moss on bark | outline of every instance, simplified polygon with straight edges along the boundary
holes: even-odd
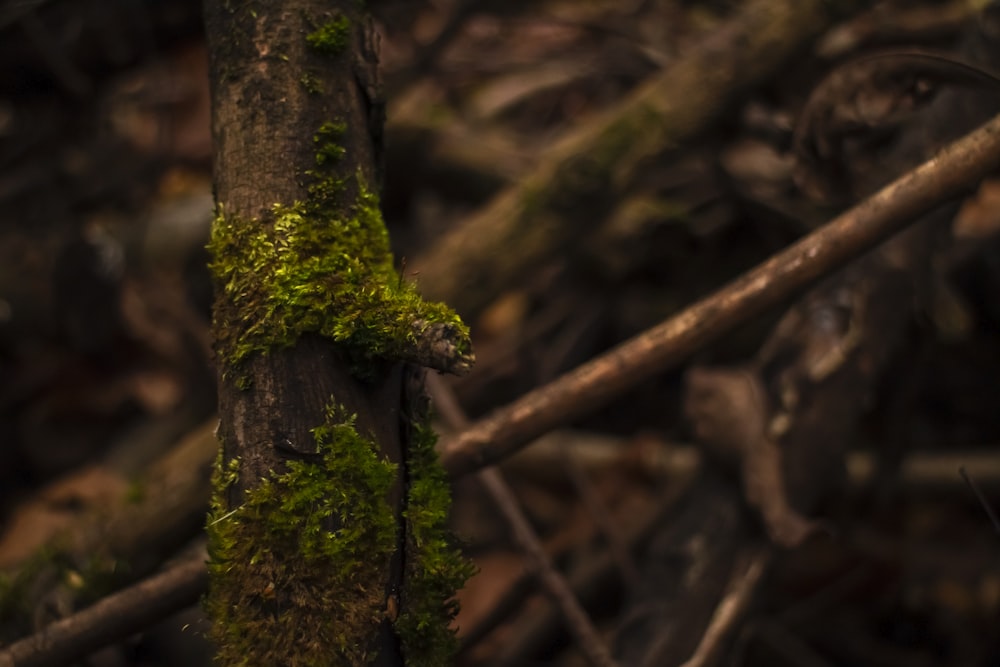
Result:
[[[287,462],[285,472],[274,471],[246,494],[241,505],[229,512],[223,499],[240,472],[237,458],[217,467],[215,496],[208,526],[211,585],[205,608],[214,620],[212,634],[219,648],[218,661],[226,665],[281,665],[291,667],[369,664],[375,657],[373,638],[384,615],[385,599],[380,583],[396,545],[396,519],[386,500],[396,473],[394,465],[382,459],[373,443],[357,434],[352,417],[333,404],[329,407],[325,422],[314,430],[318,454],[313,460]]]
[[[378,198],[359,172],[351,189],[332,169],[346,153],[336,140],[345,131],[342,123],[328,121],[314,134],[316,168],[303,174],[309,195],[307,201],[273,205],[270,223],[227,215],[221,203],[218,209],[209,245],[212,272],[223,293],[216,311],[216,348],[224,374],[236,371],[251,355],[293,345],[305,333],[316,333],[344,344],[361,360],[388,359],[410,359],[423,333],[438,325],[455,333],[457,355],[470,355],[469,331],[454,311],[442,304],[423,301],[412,284],[400,278],[395,269]],[[357,191],[356,201],[346,207],[340,204],[345,192]],[[242,387],[250,381],[248,376],[237,376]]]

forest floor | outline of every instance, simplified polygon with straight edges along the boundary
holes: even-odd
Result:
[[[691,344],[692,353],[623,382],[613,395],[567,415],[489,474],[463,475],[455,481],[453,528],[479,570],[461,594],[459,666],[553,664],[936,667],[1000,665],[1000,528],[990,514],[1000,501],[1000,178],[987,178],[823,283]],[[1000,111],[1000,7],[984,2],[883,1],[832,20],[806,14],[807,2],[641,0],[626,2],[407,2],[371,2],[380,32],[388,111],[383,206],[403,277],[457,307],[472,329],[478,365],[464,378],[435,377],[430,384],[445,448],[465,427],[666,320],[801,238]],[[212,217],[210,104],[205,46],[196,2],[111,3],[53,0],[0,7],[0,647],[149,574],[200,544],[214,444],[215,380],[210,330],[212,293],[204,247]],[[196,605],[88,658],[94,666],[210,664]],[[770,4],[792,18],[758,43],[739,32]],[[547,213],[515,225],[506,203],[532,195]],[[638,122],[626,144],[604,154],[601,128]]]

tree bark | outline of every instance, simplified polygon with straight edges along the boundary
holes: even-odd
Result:
[[[429,465],[433,444],[423,435],[419,375],[409,361],[460,372],[471,364],[467,330],[452,312],[437,304],[426,304],[395,273],[378,202],[382,107],[377,66],[377,37],[358,3],[297,0],[251,7],[219,1],[205,4],[212,88],[217,212],[210,245],[216,289],[214,328],[219,366],[220,458],[209,535],[211,584],[207,602],[221,664],[291,665],[336,664],[434,664],[453,642],[446,623],[455,610],[448,599],[466,571],[442,532],[447,500],[443,472]]]

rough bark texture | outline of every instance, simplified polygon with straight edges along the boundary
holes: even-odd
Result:
[[[223,2],[206,4],[206,24],[210,47],[213,94],[213,134],[216,144],[215,181],[217,203],[230,216],[240,216],[249,222],[270,217],[273,204],[306,200],[308,193],[296,175],[315,168],[315,148],[302,138],[335,115],[350,129],[340,138],[345,151],[344,175],[359,171],[371,183],[374,179],[375,151],[367,132],[369,102],[355,80],[351,57],[332,58],[310,49],[303,37],[334,17],[321,15],[319,7],[306,2],[284,3],[280,9],[228,9]],[[357,428],[374,435],[382,451],[393,463],[402,461],[398,416],[401,373],[399,367],[383,370],[378,381],[365,388],[353,379],[331,344],[318,339],[253,357],[246,362],[244,382],[252,385],[246,390],[239,388],[234,374],[220,368],[220,438],[224,460],[239,460],[239,478],[230,488],[227,507],[238,508],[247,492],[276,470],[283,470],[288,453],[316,451],[311,430],[324,422],[323,411],[334,395],[349,413],[357,415]],[[399,664],[395,638],[385,620],[377,638],[361,653],[376,652],[384,657],[383,664]],[[274,581],[275,590],[259,590],[259,605],[292,606],[283,598],[288,582]],[[281,654],[294,650],[294,641],[255,650],[266,664],[281,662]],[[323,105],[314,101],[300,80],[308,71],[326,86]],[[223,660],[234,660],[245,645],[231,651],[226,644],[245,631],[216,632]],[[399,562],[382,573],[382,586],[401,583]],[[398,482],[392,492],[392,505],[400,512],[402,491]],[[356,195],[357,184],[348,178],[344,200]],[[358,12],[349,10],[354,26],[362,26]],[[350,30],[352,42],[363,38],[356,27]],[[236,306],[221,302],[216,308],[219,323],[219,310]],[[386,406],[395,406],[396,414],[384,415]],[[213,579],[213,592],[219,593],[222,587]],[[216,337],[223,340],[230,332],[220,331]],[[215,618],[217,626],[229,621]]]
[[[221,664],[291,665],[380,664],[430,664],[438,664],[452,638],[446,623],[454,608],[446,601],[465,572],[440,530],[448,504],[443,477],[427,464],[433,444],[420,432],[421,404],[405,359],[431,363],[420,347],[454,369],[466,368],[471,360],[466,329],[446,307],[422,302],[394,271],[378,201],[382,107],[378,80],[376,35],[358,3],[293,1],[259,6],[209,2],[205,11],[211,59],[217,212],[210,246],[217,294],[213,322],[219,366],[220,441],[222,446],[209,532],[211,586],[207,602]]]

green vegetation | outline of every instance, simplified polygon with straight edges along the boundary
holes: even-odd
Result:
[[[414,425],[413,441],[410,445],[408,464],[410,480],[405,515],[406,522],[405,597],[402,604],[402,612],[396,622],[396,628],[401,638],[408,665],[434,667],[449,664],[458,644],[449,624],[459,609],[454,596],[474,572],[474,568],[455,545],[446,524],[451,501],[449,483],[435,451],[436,436],[425,419]]]
[[[319,78],[313,74],[306,72],[300,79],[300,83],[306,91],[311,95],[319,95],[323,93],[323,87]]]
[[[336,56],[344,52],[350,43],[350,23],[346,16],[341,14],[332,20],[322,25],[306,37],[307,44],[316,51],[326,55]]]
[[[318,451],[315,460],[288,462],[285,473],[273,473],[246,494],[240,507],[228,512],[225,498],[238,479],[240,462],[235,458],[226,465],[219,459],[213,481],[215,492],[208,524],[211,588],[206,600],[221,665],[278,664],[295,667],[369,664],[374,658],[371,642],[387,612],[382,586],[370,583],[383,581],[396,545],[396,523],[387,499],[397,471],[393,464],[381,458],[374,444],[357,433],[352,416],[333,404],[327,410],[325,423],[313,430]],[[446,526],[450,500],[448,483],[434,450],[435,435],[426,423],[418,423],[411,446],[407,497],[404,593],[396,623],[407,665],[414,667],[440,667],[452,658],[457,642],[449,625],[458,609],[453,596],[474,570],[453,542]]]
[[[461,331],[468,350],[468,330],[453,311],[442,304],[424,302],[413,285],[400,279],[395,269],[377,195],[370,190],[359,171],[353,183],[345,183],[333,170],[346,151],[338,142],[345,129],[342,123],[325,122],[314,136],[316,169],[306,172],[308,200],[287,205],[274,204],[271,225],[226,214],[220,204],[209,245],[216,284],[224,291],[222,307],[217,309],[217,351],[226,376],[254,354],[293,345],[303,333],[316,333],[344,343],[360,361],[403,358],[421,333],[414,323],[426,327],[445,322]],[[244,388],[250,380],[237,372],[237,380]],[[352,204],[342,202],[352,190],[356,193]]]
[[[396,474],[395,465],[382,459],[373,444],[359,435],[351,417],[336,406],[329,406],[325,422],[313,431],[318,451],[316,459],[287,462],[285,472],[274,472],[246,493],[239,507],[229,512],[224,498],[239,476],[239,461],[233,458],[226,467],[220,461],[215,474],[215,494],[208,524],[211,586],[206,603],[219,649],[218,660],[223,665],[280,665],[292,667],[369,664],[374,657],[371,643],[384,616],[385,599],[382,585],[396,542],[396,520],[386,500]]]
[[[104,551],[82,558],[75,555],[68,545],[59,540],[38,549],[14,571],[0,574],[0,644],[14,640],[38,630],[37,617],[41,594],[59,590],[61,598],[67,603],[81,607],[85,607],[121,588],[128,580],[129,564]]]
[[[406,464],[404,584],[397,617],[385,597],[384,582],[401,527],[387,497],[399,471],[382,457],[371,438],[358,433],[353,418],[335,405],[333,398],[323,423],[314,429],[317,457],[288,461],[284,468],[252,482],[240,502],[228,498],[241,470],[238,458],[217,465],[212,513],[208,524],[212,588],[206,601],[222,665],[359,665],[371,663],[378,626],[387,618],[395,622],[408,665],[434,667],[448,663],[456,645],[449,624],[458,607],[452,598],[472,570],[449,538],[446,522],[450,501],[448,482],[434,451],[434,436],[424,416],[419,414]],[[313,135],[315,166],[300,175],[308,197],[290,204],[275,204],[264,221],[229,214],[219,205],[209,245],[212,271],[220,294],[216,309],[216,351],[224,374],[246,390],[252,380],[245,363],[255,355],[294,345],[303,334],[317,334],[339,342],[354,362],[353,373],[363,381],[382,360],[403,360],[426,328],[446,323],[460,332],[459,354],[469,351],[468,330],[453,311],[442,304],[426,302],[396,273],[378,199],[361,173],[344,173],[344,123],[328,120]],[[334,21],[309,36],[310,46],[324,51],[349,30],[345,21]]]

